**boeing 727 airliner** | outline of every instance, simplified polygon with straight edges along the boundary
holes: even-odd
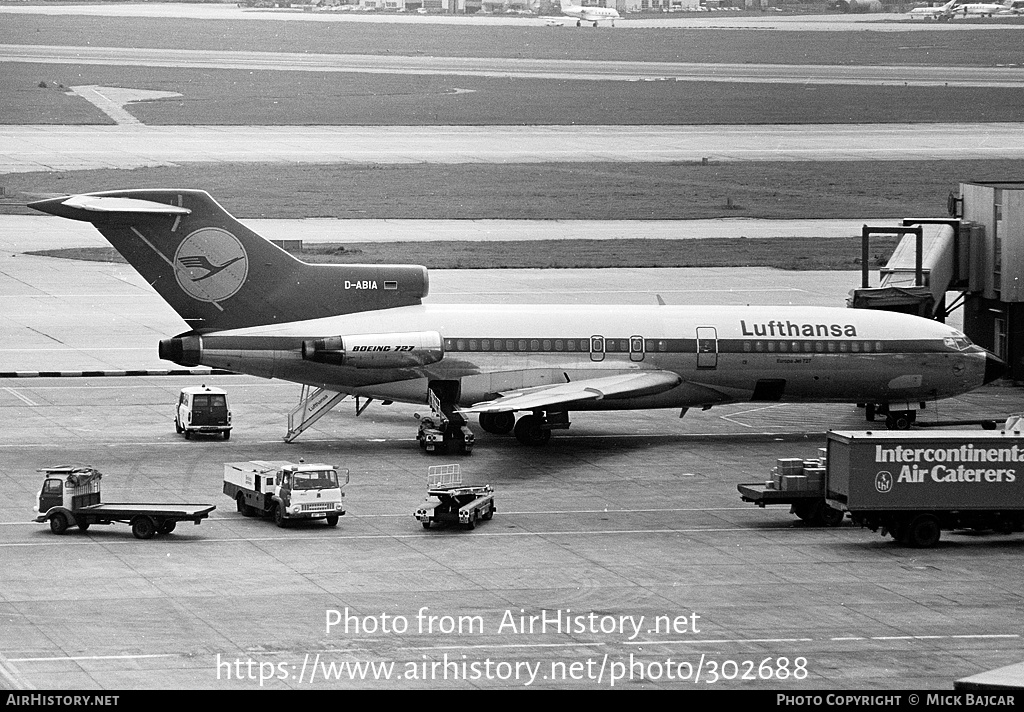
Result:
[[[91,222],[179,314],[190,328],[160,343],[160,357],[185,366],[204,365],[382,401],[430,403],[442,420],[445,438],[458,447],[472,437],[465,416],[476,413],[485,432],[514,435],[526,445],[546,442],[554,429],[568,428],[570,411],[708,407],[746,401],[875,403],[892,425],[912,421],[916,404],[968,392],[1002,374],[1003,363],[943,323],[896,313],[843,308],[805,307],[612,306],[428,304],[427,269],[413,265],[312,265],[301,262],[242,225],[203,191],[150,189],[96,193],[48,199],[30,206],[54,215]]]

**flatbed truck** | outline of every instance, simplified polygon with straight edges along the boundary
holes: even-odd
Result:
[[[494,501],[494,490],[490,485],[470,486],[463,485],[461,472],[459,464],[433,466],[428,469],[427,502],[414,513],[415,518],[421,522],[424,529],[429,529],[432,523],[441,523],[459,524],[469,529],[474,529],[478,521],[492,519],[496,509]]]
[[[248,517],[256,516],[271,517],[279,527],[285,527],[290,521],[324,519],[329,526],[336,526],[340,517],[345,514],[343,487],[349,483],[349,471],[325,464],[295,463],[284,461],[249,461],[224,463],[223,493],[236,502],[237,511]]]
[[[101,472],[90,466],[65,465],[39,469],[45,476],[38,498],[38,503],[34,508],[38,516],[33,520],[39,523],[48,523],[53,534],[63,534],[73,525],[85,532],[92,524],[107,525],[117,522],[130,524],[134,537],[145,540],[159,534],[171,534],[179,521],[190,521],[197,525],[217,507],[210,504],[134,503],[101,503]]]

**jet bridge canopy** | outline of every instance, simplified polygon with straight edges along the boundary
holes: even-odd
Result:
[[[948,222],[906,225],[901,228],[880,228],[864,227],[863,285],[860,289],[853,290],[848,304],[855,308],[880,309],[912,314],[929,318],[943,318],[945,309],[945,294],[956,280],[957,272],[958,237],[956,226]],[[885,266],[880,269],[880,284],[876,287],[868,287],[867,242],[870,234],[901,234],[902,238]]]

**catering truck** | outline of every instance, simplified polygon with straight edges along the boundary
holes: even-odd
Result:
[[[992,530],[1007,533],[1024,529],[1024,435],[1018,430],[1008,428],[1000,431],[895,432],[835,431],[827,433],[826,500],[830,506],[848,512],[853,522],[892,537],[899,543],[917,547],[931,547],[939,542],[941,531],[957,529]]]
[[[329,526],[336,526],[340,516],[345,514],[342,488],[349,483],[349,472],[326,464],[293,463],[282,461],[225,462],[223,492],[236,502],[237,511],[246,516],[271,516],[279,527],[285,527],[289,521],[300,520],[324,519]]]
[[[158,534],[170,534],[180,521],[190,521],[197,525],[216,508],[210,504],[143,503],[101,503],[101,472],[90,466],[65,465],[39,469],[45,476],[38,498],[38,503],[34,508],[38,515],[34,521],[41,523],[49,522],[53,534],[63,534],[73,525],[85,532],[92,524],[108,525],[116,521],[131,525],[133,535],[139,539],[149,539]]]

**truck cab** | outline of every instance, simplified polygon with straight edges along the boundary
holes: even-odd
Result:
[[[75,511],[100,503],[100,480],[102,476],[100,472],[90,467],[60,466],[39,470],[46,475],[38,496],[38,504],[32,509],[45,520],[48,515],[52,522],[54,516],[59,513],[64,515],[65,527],[76,523]]]
[[[230,438],[232,426],[232,416],[228,405],[227,392],[223,389],[204,385],[184,388],[180,392],[175,415],[175,428],[177,433],[184,434],[186,439],[191,439],[192,435],[197,433],[201,434],[222,435],[225,440]]]
[[[247,462],[225,463],[224,494],[235,500],[239,512],[246,516],[271,516],[279,526],[284,526],[289,520],[308,519],[324,519],[329,526],[335,526],[345,513],[343,487],[349,483],[349,471],[325,464],[251,461]]]

